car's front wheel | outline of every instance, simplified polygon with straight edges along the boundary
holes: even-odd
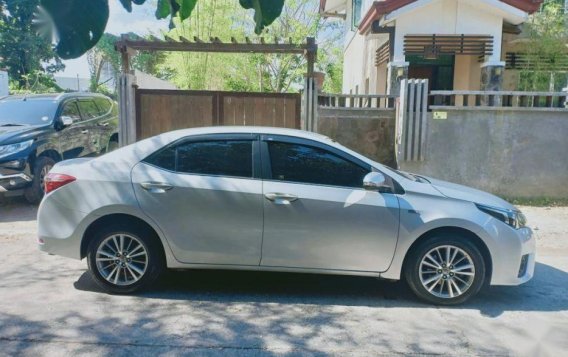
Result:
[[[36,204],[40,202],[45,194],[45,179],[47,175],[56,163],[52,158],[48,157],[39,157],[36,161],[33,171],[33,178],[31,183],[29,187],[24,190],[24,195],[26,199],[29,203]]]
[[[115,225],[104,229],[95,234],[88,248],[87,259],[90,272],[96,283],[107,292],[119,294],[131,293],[145,288],[155,281],[165,268],[165,263],[159,239],[151,230],[140,227]]]
[[[465,237],[448,234],[433,237],[420,244],[410,253],[405,266],[405,277],[410,287],[419,298],[438,305],[453,305],[463,303],[478,293],[484,284],[486,268],[483,257],[478,248]]]

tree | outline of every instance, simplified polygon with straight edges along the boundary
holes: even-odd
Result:
[[[42,72],[53,73],[64,69],[62,62],[52,49],[50,44],[38,37],[36,32],[32,25],[34,12],[39,4],[39,0],[0,0],[0,66],[7,69],[12,80],[16,82],[18,87],[25,88],[36,82]],[[45,74],[40,77],[45,78]]]
[[[87,52],[87,59],[91,78],[90,91],[95,92],[103,91],[108,92],[105,84],[109,82],[115,83],[120,71],[121,61],[120,54],[115,50],[114,45],[119,39],[119,37],[109,33],[105,33],[94,47]],[[148,52],[140,51],[132,60],[132,67],[143,72],[162,78],[167,78],[167,73],[163,72],[159,66],[163,63],[166,55],[162,52]],[[137,39],[141,38],[138,34],[130,33],[125,35],[131,39]],[[108,69],[110,72],[106,74],[108,78],[102,78],[104,69]],[[109,77],[114,80],[109,81]]]
[[[302,55],[278,54],[228,54],[186,53],[167,53],[164,65],[169,71],[174,73],[171,79],[179,88],[217,90],[283,92],[296,91],[303,86],[303,81],[306,70],[306,60]],[[320,47],[318,55],[318,69],[326,73],[326,90],[331,92],[340,91],[342,78],[342,33],[339,22],[328,22],[320,17],[317,2],[310,0],[288,0],[279,18],[263,34],[270,38],[275,37],[286,42],[290,39],[296,43],[302,43],[309,37],[316,37]],[[227,43],[234,37],[244,41],[245,36],[251,36],[254,31],[254,24],[247,20],[242,9],[238,8],[232,0],[213,0],[209,2],[199,2],[192,17],[185,21],[176,23],[175,29],[171,30],[168,36],[174,38],[181,36],[189,38],[196,36],[201,38],[218,37]]]
[[[527,40],[523,48],[526,64],[526,68],[520,72],[520,90],[539,91],[559,90],[566,86],[567,75],[560,70],[568,65],[568,17],[564,8],[564,0],[547,0],[542,6],[541,11],[533,14],[526,26]]]
[[[108,0],[41,0],[42,10],[39,14],[39,22],[42,26],[42,32],[48,36],[53,33],[57,34],[58,42],[56,46],[56,52],[62,59],[68,59],[80,57],[95,45],[103,35],[108,21],[109,13]],[[285,0],[238,0],[241,8],[254,10],[255,31],[258,35],[265,27],[270,25],[280,14]],[[199,0],[157,0],[156,18],[161,19],[170,18],[171,28],[175,24],[174,19],[178,15],[182,22],[190,17]],[[133,5],[143,5],[148,0],[119,0],[125,9],[130,12]],[[213,0],[203,0],[208,3]]]

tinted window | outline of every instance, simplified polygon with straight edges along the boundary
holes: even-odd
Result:
[[[151,164],[171,171],[175,171],[176,161],[175,163],[176,148],[171,146],[163,149],[155,153],[145,160],[146,162]]]
[[[321,149],[309,146],[287,143],[275,142],[268,142],[272,172],[272,178],[276,180],[337,186],[354,187],[362,187],[363,178],[369,171],[326,150]]]
[[[95,102],[98,108],[98,112],[100,116],[107,115],[111,110],[112,103],[107,99],[105,98],[97,98],[96,97]]]
[[[152,155],[144,161],[153,165],[172,171],[187,173],[210,175],[218,175],[238,177],[253,177],[252,162],[252,141],[207,141],[205,142],[193,142],[181,144],[176,147],[168,147],[161,150]],[[177,166],[176,163],[176,150],[177,152]]]
[[[82,120],[76,103],[74,102],[69,102],[64,105],[64,106],[61,113],[61,116],[66,116],[72,118],[74,122]]]
[[[205,142],[192,142],[179,145],[177,149],[177,172],[211,175],[218,175],[240,177],[253,177],[252,162],[252,141],[207,141]]]
[[[99,116],[99,111],[94,101],[90,100],[81,100],[83,101],[79,101],[79,107],[84,118],[85,119],[90,119],[95,118]]]

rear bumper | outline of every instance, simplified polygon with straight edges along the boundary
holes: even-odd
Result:
[[[81,254],[82,228],[85,223],[86,214],[79,211],[66,208],[54,199],[43,199],[38,210],[38,246],[40,250],[48,253],[81,260]]]

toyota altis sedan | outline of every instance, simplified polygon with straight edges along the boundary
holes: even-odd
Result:
[[[435,304],[459,304],[477,294],[484,285],[519,285],[532,279],[535,263],[535,241],[522,213],[504,200],[484,192],[434,179],[393,170],[352,151],[321,135],[295,130],[260,127],[217,127],[174,131],[147,139],[95,159],[76,159],[56,164],[46,178],[47,194],[39,207],[39,248],[46,252],[76,259],[87,259],[89,270],[97,284],[110,293],[130,293],[148,287],[166,268],[187,269],[230,269],[354,275],[406,281],[418,297]]]

